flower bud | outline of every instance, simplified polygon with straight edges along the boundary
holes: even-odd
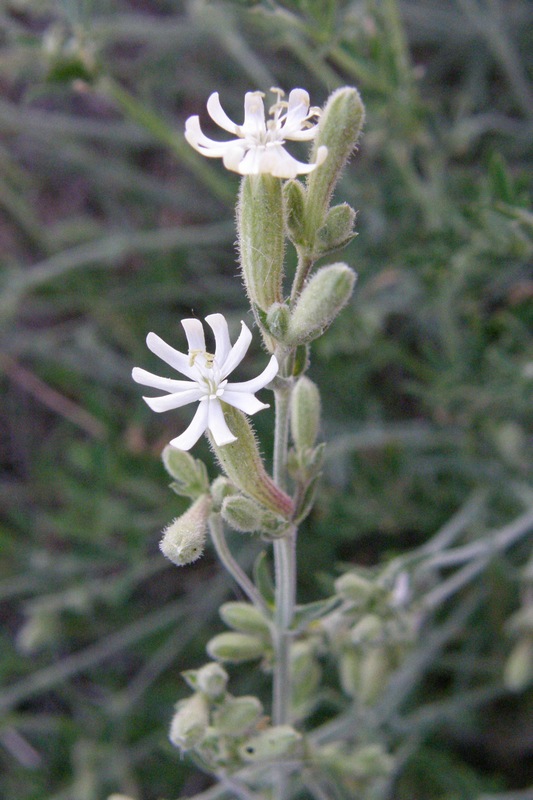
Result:
[[[226,420],[237,440],[218,448],[210,436],[211,446],[222,468],[230,480],[245,494],[254,499],[263,506],[288,519],[293,512],[293,503],[290,497],[278,488],[266,472],[261,458],[253,429],[243,413],[232,406],[222,403]]]
[[[260,611],[255,606],[250,603],[244,602],[233,601],[222,604],[219,610],[219,614],[226,625],[240,632],[253,634],[261,636],[265,636],[270,640],[270,628],[268,622]]]
[[[172,743],[184,751],[192,748],[200,743],[206,731],[209,720],[209,710],[207,701],[204,695],[200,693],[196,693],[186,700],[179,703],[176,708],[176,712],[171,722],[169,738]]]
[[[309,245],[315,241],[315,232],[323,226],[328,204],[335,186],[341,173],[357,143],[364,120],[364,108],[359,93],[355,88],[345,87],[332,93],[323,110],[314,142],[311,160],[315,159],[319,146],[328,146],[328,156],[324,163],[310,174],[307,180],[306,234]]]
[[[263,712],[263,707],[259,699],[254,696],[250,696],[232,697],[228,696],[224,701],[222,705],[218,707],[213,716],[213,725],[220,733],[235,736],[242,735],[254,725]]]
[[[345,693],[351,697],[356,697],[358,693],[360,684],[361,653],[353,649],[346,649],[341,654],[339,661],[339,678],[342,689]]]
[[[359,675],[358,695],[363,703],[369,705],[375,702],[387,685],[390,671],[390,660],[386,648],[380,647],[372,647],[364,652],[361,656]]]
[[[305,214],[306,190],[300,181],[296,180],[289,180],[284,184],[283,191],[286,213],[286,223],[289,236],[292,242],[296,245],[305,243]]]
[[[284,254],[284,221],[281,180],[266,174],[245,176],[241,183],[237,214],[238,243],[245,287],[251,302],[265,312],[275,303],[281,303]]]
[[[200,691],[210,698],[219,698],[225,693],[228,680],[228,675],[224,668],[217,662],[211,662],[196,670],[188,670],[183,672],[182,675],[192,689]]]
[[[384,631],[384,627],[380,618],[374,614],[367,614],[351,629],[350,638],[352,643],[356,645],[363,644],[375,644],[383,641]]]
[[[300,641],[293,644],[290,653],[292,674],[291,691],[292,707],[297,712],[306,708],[310,701],[315,701],[322,673],[312,646],[309,642]]]
[[[240,747],[239,753],[244,761],[253,763],[277,760],[292,755],[302,738],[300,734],[288,725],[278,725],[270,728],[251,738]]]
[[[529,636],[524,636],[518,640],[510,654],[505,665],[504,674],[504,684],[509,690],[517,692],[522,691],[528,687],[533,681],[533,639]]]
[[[237,663],[261,658],[265,654],[266,646],[265,642],[256,636],[235,632],[226,632],[215,636],[208,643],[206,647],[208,653],[210,657],[221,661]]]
[[[276,339],[283,342],[287,334],[290,320],[290,313],[289,309],[285,304],[279,303],[275,303],[270,308],[266,316],[266,320],[265,321],[268,332]]]
[[[375,583],[356,572],[347,572],[338,578],[335,582],[335,591],[344,599],[354,603],[359,606],[363,605],[367,602],[374,596],[376,590]]]
[[[178,566],[180,566],[194,562],[203,554],[207,532],[207,521],[211,506],[211,501],[208,495],[201,495],[184,514],[177,518],[165,529],[159,546],[162,553],[171,561]]]
[[[212,483],[210,489],[211,496],[213,503],[213,510],[217,512],[220,511],[222,505],[225,498],[235,494],[239,491],[230,480],[223,475],[219,475]]]
[[[162,458],[165,468],[175,482],[170,486],[178,494],[196,499],[199,495],[208,493],[209,487],[209,482],[206,468],[202,461],[192,457],[189,452],[168,445],[163,449]]]
[[[310,280],[304,288],[296,303],[290,322],[287,340],[294,345],[309,342],[321,335],[329,326],[351,297],[356,279],[356,273],[343,263],[338,263],[321,268]]]
[[[388,776],[394,765],[394,760],[384,749],[381,744],[370,744],[355,749],[348,760],[348,768],[351,774],[359,778],[368,779]]]
[[[297,381],[291,396],[291,414],[290,418],[292,438],[297,449],[301,451],[313,448],[317,438],[320,424],[320,417],[321,407],[319,390],[309,378],[302,376]]]
[[[269,511],[251,499],[240,495],[226,498],[222,506],[221,513],[226,522],[234,529],[241,532],[255,532],[259,531],[274,537],[282,535],[287,531],[287,520]]]
[[[356,213],[348,204],[344,203],[343,204],[332,207],[327,214],[324,224],[318,231],[316,249],[322,256],[328,253],[346,246],[355,236],[354,227]]]

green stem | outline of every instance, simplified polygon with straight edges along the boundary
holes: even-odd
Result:
[[[273,466],[273,479],[277,486],[284,491],[286,491],[287,485],[287,465],[289,422],[289,414],[291,387],[288,382],[284,382],[281,386],[275,389],[275,402],[276,414],[274,443]]]
[[[223,521],[221,515],[217,513],[212,513],[209,518],[208,523],[211,538],[217,554],[222,564],[254,605],[266,615],[269,613],[262,596],[234,558],[228,546],[224,533]]]
[[[293,306],[301,292],[304,286],[305,282],[314,263],[314,259],[306,253],[299,251],[298,254],[298,262],[291,291],[290,302],[291,306]]]

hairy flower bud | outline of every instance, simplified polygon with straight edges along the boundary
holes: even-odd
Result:
[[[245,288],[252,303],[265,312],[275,303],[282,301],[282,287],[284,252],[284,219],[281,180],[266,174],[245,176],[242,180],[237,212],[238,244]]]
[[[285,183],[283,189],[286,213],[286,223],[289,237],[295,245],[305,244],[305,214],[306,190],[300,181],[296,180],[292,180]]]
[[[344,574],[335,581],[335,591],[344,599],[354,603],[359,606],[364,604],[374,596],[376,589],[375,585],[372,581],[356,572],[352,571]]]
[[[245,733],[254,725],[263,712],[263,707],[259,699],[254,696],[247,696],[235,697],[227,696],[224,701],[217,709],[213,715],[213,726],[221,733],[234,736],[239,736]]]
[[[267,330],[274,338],[283,342],[287,334],[290,321],[290,310],[285,304],[279,303],[275,303],[270,307],[265,320]]]
[[[509,690],[519,692],[527,688],[533,681],[533,637],[531,635],[521,637],[514,646],[506,662],[504,672],[504,684]]]
[[[371,647],[362,654],[359,669],[359,675],[358,696],[362,702],[368,705],[373,704],[384,690],[389,680],[390,666],[390,657],[385,647]]]
[[[327,214],[324,224],[319,230],[317,236],[317,254],[324,255],[347,245],[355,237],[354,226],[356,216],[355,211],[346,203],[332,207]]]
[[[209,720],[209,710],[207,701],[205,697],[202,693],[196,693],[186,700],[179,703],[176,708],[176,712],[172,719],[169,734],[169,738],[172,743],[184,751],[192,748],[200,743],[206,731]]]
[[[239,750],[241,757],[246,761],[252,763],[273,761],[292,755],[301,739],[301,735],[289,725],[279,725],[268,729],[251,738],[243,744]]]
[[[297,450],[301,451],[313,448],[317,439],[320,423],[321,404],[319,391],[316,385],[306,376],[301,376],[296,383],[291,396],[291,414],[290,418],[292,438]]]
[[[376,614],[366,614],[351,630],[350,638],[353,644],[357,645],[362,644],[375,644],[383,641],[384,631],[383,621]]]
[[[226,633],[218,634],[209,641],[206,647],[209,656],[220,661],[237,663],[261,658],[265,654],[266,646],[265,642],[256,636],[235,632],[228,632]]]
[[[219,614],[226,625],[240,632],[245,633],[253,634],[270,638],[270,630],[268,622],[260,611],[255,606],[250,603],[234,601],[223,603],[219,610]]]
[[[196,499],[199,495],[207,493],[209,488],[209,482],[206,468],[202,461],[194,458],[187,452],[168,445],[163,449],[162,458],[165,468],[174,481],[171,486],[178,494]]]
[[[287,518],[293,513],[293,502],[272,480],[266,473],[255,436],[250,424],[242,413],[233,407],[223,404],[226,419],[236,437],[236,441],[220,447],[211,438],[210,441],[215,454],[221,466],[228,477],[241,491],[275,513]]]
[[[328,204],[335,186],[345,165],[356,146],[364,120],[364,108],[358,91],[351,87],[343,87],[332,93],[322,113],[314,142],[312,160],[319,147],[324,146],[328,147],[328,157],[319,169],[310,174],[307,181],[306,233],[309,244],[315,241],[315,233],[324,225]]]
[[[348,301],[352,293],[356,279],[356,273],[346,265],[342,263],[337,263],[322,268],[313,276],[304,288],[296,303],[290,322],[287,339],[293,345],[309,342],[321,335],[329,326]]]
[[[219,698],[225,693],[228,680],[228,675],[225,669],[217,662],[211,662],[196,670],[188,670],[183,672],[182,675],[192,689],[200,691],[210,698]]]
[[[184,514],[177,518],[164,530],[160,545],[161,552],[171,561],[178,566],[180,566],[194,562],[203,554],[207,532],[207,521],[211,506],[211,501],[209,495],[201,495]]]
[[[225,499],[221,509],[222,516],[229,525],[234,529],[241,532],[261,532],[274,538],[283,535],[287,529],[287,520],[266,509],[250,498],[240,495],[235,495]]]

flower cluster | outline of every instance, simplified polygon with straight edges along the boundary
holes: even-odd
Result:
[[[305,90],[297,88],[290,92],[288,101],[282,100],[283,92],[279,89],[270,90],[277,96],[277,100],[269,111],[270,120],[265,120],[263,93],[258,91],[246,93],[244,105],[244,124],[238,125],[230,119],[221,106],[218,93],[211,94],[207,103],[207,110],[213,121],[222,128],[237,137],[226,142],[218,142],[207,137],[202,132],[198,116],[189,117],[186,122],[185,137],[191,146],[206,157],[222,158],[225,167],[242,175],[270,174],[275,177],[289,179],[312,171],[323,162],[327,155],[327,148],[323,146],[318,148],[316,162],[311,164],[300,162],[288,153],[283,146],[286,140],[299,141],[311,141],[315,136],[318,124],[311,122],[320,115],[320,109],[309,106],[309,95]]]
[[[170,346],[154,333],[149,333],[146,341],[150,350],[190,380],[178,380],[157,376],[141,368],[133,368],[132,378],[140,384],[166,391],[166,395],[154,398],[143,397],[153,411],[162,412],[180,407],[199,401],[199,406],[188,428],[169,443],[180,450],[189,450],[207,430],[219,447],[237,440],[225,421],[221,400],[250,415],[269,406],[256,399],[255,393],[266,386],[277,374],[278,364],[276,357],[272,356],[265,370],[255,378],[241,383],[228,383],[228,376],[242,361],[250,345],[252,334],[243,321],[239,337],[232,347],[227,322],[222,314],[212,314],[205,318],[215,337],[215,354],[206,352],[205,338],[202,323],[196,319],[181,320],[188,342],[188,354],[181,353]]]

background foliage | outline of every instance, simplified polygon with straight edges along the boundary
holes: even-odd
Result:
[[[238,178],[199,158],[181,138],[185,117],[203,111],[208,94],[217,89],[231,118],[240,119],[244,90],[304,86],[319,105],[337,85],[357,84],[368,110],[365,135],[337,194],[359,210],[358,237],[344,256],[360,276],[353,302],[313,353],[312,375],[326,394],[324,432],[330,443],[319,502],[300,539],[300,597],[308,600],[330,587],[331,573],[349,563],[371,565],[422,544],[438,530],[479,548],[462,572],[450,561],[441,576],[457,584],[435,597],[434,636],[420,643],[415,669],[388,720],[391,740],[404,745],[392,796],[399,799],[525,798],[531,778],[532,699],[526,688],[532,658],[531,596],[533,577],[526,536],[533,518],[526,435],[533,368],[527,354],[533,282],[530,270],[533,218],[527,201],[533,120],[532,65],[525,60],[533,29],[528,0],[382,0],[311,0],[240,2],[121,0],[5,0],[0,11],[0,261],[1,478],[0,577],[1,649],[0,796],[22,800],[100,800],[118,789],[145,800],[191,794],[209,784],[166,743],[166,728],[175,700],[187,693],[179,672],[204,662],[204,641],[220,627],[215,609],[233,591],[211,555],[180,571],[157,554],[158,533],[184,506],[168,489],[158,453],[181,424],[176,414],[153,417],[129,377],[132,365],[151,367],[143,339],[148,329],[180,342],[180,317],[223,311],[236,327],[245,307],[235,265],[233,211]],[[236,541],[243,563],[249,563],[261,544]],[[234,680],[243,689],[258,688],[243,669]],[[257,419],[263,439],[270,420]],[[243,367],[254,372],[254,356]]]

